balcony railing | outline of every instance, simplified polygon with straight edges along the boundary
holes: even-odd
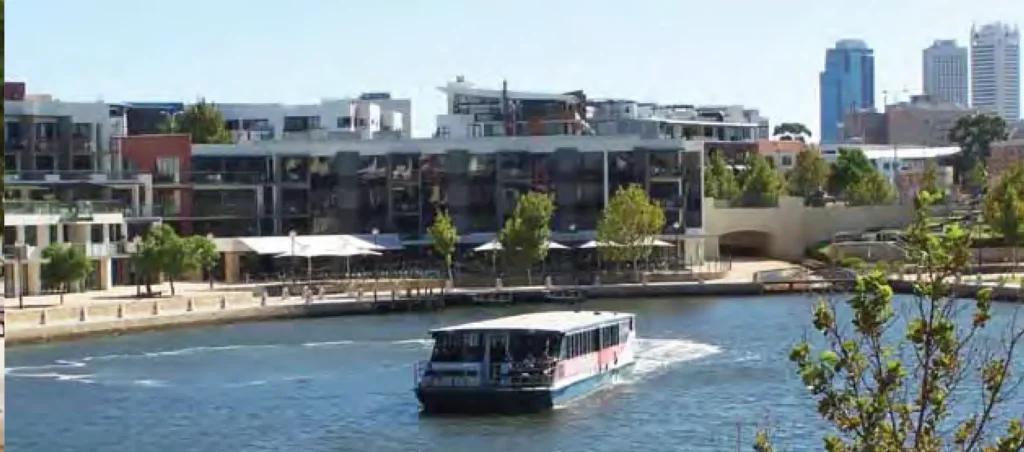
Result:
[[[4,200],[4,215],[11,214],[36,215],[59,215],[63,221],[87,221],[95,214],[107,214],[120,213],[126,216],[131,216],[131,210],[122,203],[115,201],[81,201],[73,203],[54,201],[26,201]]]
[[[160,217],[176,217],[180,215],[181,211],[180,206],[173,204],[154,204],[152,207],[153,216]]]
[[[233,203],[213,204],[208,204],[201,202],[194,205],[192,211],[192,216],[201,218],[212,217],[256,217],[258,214],[258,210],[255,204],[237,204]]]
[[[27,171],[9,172],[5,173],[4,177],[5,183],[16,183],[21,181],[40,182],[74,182],[83,181],[94,182],[117,181],[136,181],[138,173],[131,171],[108,172],[85,170],[56,171],[34,170],[25,170]]]
[[[192,172],[190,176],[190,181],[194,184],[225,185],[239,184],[244,185],[253,185],[265,183],[264,173],[258,172]]]

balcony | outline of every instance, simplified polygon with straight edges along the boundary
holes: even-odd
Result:
[[[28,170],[30,171],[22,171],[5,173],[4,178],[5,184],[17,184],[20,182],[34,182],[37,186],[39,182],[62,183],[71,183],[92,182],[96,183],[113,182],[131,182],[135,183],[139,182],[137,177],[138,173],[130,171],[106,172],[86,171],[79,170],[59,171]]]
[[[263,184],[266,180],[263,173],[259,172],[192,172],[190,176],[191,183],[199,185],[256,185]]]
[[[275,139],[274,130],[231,130],[230,132],[234,143],[238,143],[264,141],[269,141]]]
[[[259,212],[255,204],[243,204],[227,202],[209,204],[205,202],[198,202],[193,206],[192,213],[192,218],[199,218],[236,217],[256,217]]]
[[[158,217],[176,217],[180,216],[181,210],[180,206],[175,204],[154,204],[152,207],[153,216]]]
[[[54,201],[26,201],[4,200],[4,216],[11,214],[22,215],[57,215],[61,217],[61,221],[90,221],[95,214],[122,214],[127,217],[131,215],[131,210],[121,202],[113,201],[80,201],[73,203]]]
[[[95,151],[95,146],[93,141],[91,137],[85,136],[72,136],[72,151],[76,153],[91,153]]]

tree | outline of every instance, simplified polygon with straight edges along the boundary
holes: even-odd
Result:
[[[152,294],[151,285],[151,279],[161,273],[167,278],[170,285],[171,294],[175,296],[174,280],[191,271],[197,270],[201,264],[192,246],[198,246],[198,242],[181,238],[169,225],[159,224],[152,227],[145,236],[141,245],[137,260],[140,269],[144,274],[148,294]],[[205,237],[200,237],[205,241]]]
[[[841,195],[845,196],[850,187],[857,181],[865,177],[876,169],[868,159],[862,150],[854,148],[840,148],[835,162],[832,167],[832,173],[829,181],[830,191],[833,195]]]
[[[1013,417],[1002,437],[996,437],[996,411],[1013,385],[1009,378],[1016,347],[1024,336],[1024,329],[1015,324],[1002,350],[984,349],[993,342],[984,333],[992,317],[991,288],[980,289],[974,301],[958,298],[948,283],[963,274],[970,260],[970,238],[960,226],[952,226],[943,234],[932,234],[929,229],[930,206],[943,195],[922,192],[915,201],[916,217],[906,233],[909,262],[918,266],[919,278],[913,298],[901,310],[896,307],[885,275],[879,270],[858,278],[852,294],[845,299],[849,312],[840,313],[837,304],[821,299],[813,310],[813,327],[823,338],[821,351],[806,338],[792,348],[789,357],[797,366],[801,380],[817,401],[818,413],[834,427],[824,438],[823,451],[1019,451],[1024,444],[1024,431],[1019,412],[1007,411]],[[982,396],[979,410],[969,415],[964,406],[956,406],[967,380],[975,380]],[[758,434],[755,451],[772,451],[766,432]]]
[[[789,122],[776,125],[773,130],[773,135],[784,141],[791,141],[795,140],[805,142],[808,138],[812,137],[811,131],[803,123],[790,122]]]
[[[63,304],[65,292],[70,292],[75,284],[85,279],[92,272],[92,263],[81,246],[77,246],[67,243],[59,243],[55,242],[49,244],[43,251],[42,255],[44,262],[41,269],[43,278],[56,286],[60,292],[60,303]]]
[[[887,204],[893,202],[895,198],[895,193],[894,188],[888,179],[877,170],[874,170],[854,182],[847,191],[847,199],[850,205],[858,206]]]
[[[961,150],[957,158],[956,179],[958,183],[964,183],[966,175],[978,161],[983,165],[988,159],[992,143],[1007,139],[1008,135],[1007,125],[1004,119],[996,115],[978,114],[973,114],[959,118],[948,133],[948,139],[959,146]]]
[[[1024,165],[1015,163],[985,195],[983,206],[983,215],[986,222],[993,230],[997,231],[1003,236],[1006,245],[1012,247],[1012,256],[1015,270],[1017,262],[1017,249],[1024,237]]]
[[[750,207],[769,207],[776,206],[783,187],[783,179],[776,169],[771,166],[766,158],[760,155],[753,155],[749,160],[749,167],[744,178],[743,190],[737,200],[740,205]]]
[[[550,221],[554,212],[553,198],[548,194],[529,192],[519,196],[515,208],[511,217],[507,219],[503,228],[499,234],[499,239],[507,265],[514,269],[525,269],[529,278],[530,273],[529,268],[532,264],[546,258],[550,233]]]
[[[212,270],[220,260],[220,255],[214,242],[205,236],[194,235],[183,239],[183,247],[185,248],[186,254],[190,258],[187,264],[192,270],[200,270],[209,273],[209,285],[212,290],[214,283],[214,278]]]
[[[920,186],[919,187],[919,191],[926,191],[930,193],[938,193],[940,190],[938,180],[938,165],[934,159],[928,159],[926,162]]]
[[[208,103],[202,97],[196,104],[189,106],[183,113],[170,117],[164,127],[168,132],[177,133],[186,133],[190,135],[193,144],[232,144],[232,137],[226,128],[223,116],[213,103]]]
[[[597,227],[597,239],[603,243],[613,243],[617,246],[600,247],[600,252],[612,261],[632,262],[635,269],[639,260],[648,258],[652,250],[651,243],[653,237],[661,234],[665,227],[666,221],[663,208],[652,200],[640,185],[632,184],[618,190],[610,200]]]
[[[972,190],[976,194],[982,193],[984,190],[988,183],[988,173],[982,161],[975,159],[968,163],[967,162],[968,168],[966,175],[961,177],[961,183]]]
[[[715,199],[732,200],[739,195],[740,190],[735,175],[720,152],[714,152],[707,166],[705,177],[705,196]]]
[[[433,222],[427,231],[428,235],[432,238],[434,251],[444,259],[445,263],[447,276],[449,280],[453,280],[452,267],[452,258],[455,252],[458,241],[458,231],[451,218],[445,210],[438,209]]]
[[[790,194],[802,197],[806,199],[819,193],[823,188],[827,182],[829,174],[829,166],[820,153],[815,150],[805,148],[797,155],[795,165],[789,174],[788,179],[788,189]]]

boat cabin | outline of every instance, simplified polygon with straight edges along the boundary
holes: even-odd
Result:
[[[418,384],[430,386],[506,386],[510,387],[545,386],[566,375],[572,360],[588,360],[598,367],[611,363],[612,357],[597,359],[601,351],[612,351],[629,340],[635,327],[633,314],[589,311],[575,312],[570,311],[534,313],[502,318],[436,329],[430,332],[435,342],[430,361],[417,368]]]

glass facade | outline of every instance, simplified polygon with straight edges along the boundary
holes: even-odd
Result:
[[[820,75],[820,112],[821,142],[826,143],[838,143],[842,138],[842,122],[846,114],[864,109],[875,109],[874,66],[874,53],[864,42],[857,40],[844,40],[838,42],[835,48],[826,50],[825,69]]]

